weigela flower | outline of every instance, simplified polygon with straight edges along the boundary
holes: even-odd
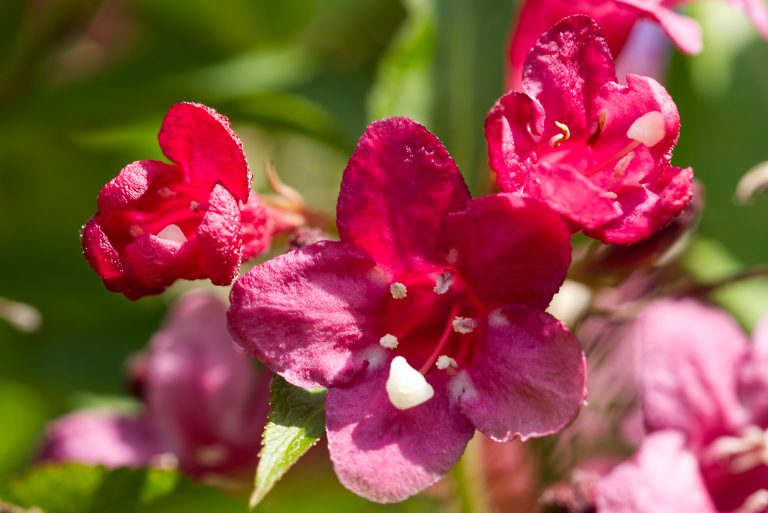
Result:
[[[750,344],[735,321],[723,312],[690,300],[664,300],[654,304],[641,315],[635,328],[640,356],[639,372],[645,421],[652,433],[645,439],[636,457],[616,467],[597,487],[598,511],[602,513],[700,512],[705,513],[760,513],[768,511],[768,358],[768,319],[758,327]]]
[[[173,105],[165,118],[159,136],[160,147],[173,164],[156,161],[138,161],[127,166],[101,190],[98,199],[98,211],[83,227],[82,239],[85,257],[110,291],[119,292],[132,299],[161,292],[177,279],[210,279],[215,285],[226,285],[232,282],[239,269],[243,252],[244,230],[247,256],[252,256],[268,245],[270,232],[262,228],[268,223],[266,212],[255,195],[250,192],[251,175],[239,140],[229,126],[228,120],[208,107],[190,103]],[[247,229],[243,230],[241,218],[241,204],[246,214]]]
[[[345,486],[369,499],[382,502],[399,501],[437,481],[458,460],[476,428],[497,441],[548,435],[568,424],[578,412],[585,394],[585,362],[577,340],[562,324],[543,311],[565,278],[570,259],[569,232],[555,213],[535,201],[506,193],[472,200],[456,166],[441,143],[421,125],[403,117],[372,123],[360,140],[343,176],[337,211],[340,242],[324,241],[293,251],[258,266],[237,280],[232,290],[228,324],[235,340],[291,383],[306,388],[327,387],[326,410],[328,445],[337,475]]]
[[[233,476],[255,469],[260,447],[258,434],[263,430],[268,408],[268,373],[255,371],[251,361],[233,341],[226,327],[226,307],[217,297],[206,293],[194,292],[183,297],[174,307],[164,327],[153,336],[149,348],[134,361],[146,410],[140,417],[130,417],[108,412],[76,412],[53,422],[42,458],[56,461],[71,460],[115,466],[139,466],[157,463],[164,456],[173,461],[186,473],[202,476],[211,474]]]
[[[670,166],[671,152],[678,139],[680,121],[676,106],[663,87],[651,78],[628,75],[626,87],[616,81],[614,64],[604,38],[595,22],[584,16],[573,16],[563,20],[542,36],[527,58],[523,86],[525,93],[511,92],[501,98],[488,115],[485,125],[491,167],[497,174],[497,183],[503,191],[518,191],[544,202],[567,220],[574,231],[582,228],[587,235],[607,243],[628,244],[642,240],[664,226],[683,210],[692,197],[692,170]]]
[[[676,13],[673,9],[680,5],[688,2],[684,0],[525,0],[513,30],[508,50],[508,65],[507,84],[510,89],[520,90],[526,56],[541,34],[563,18],[577,14],[583,14],[595,19],[605,32],[607,43],[614,57],[618,57],[633,29],[640,20],[648,20],[659,24],[670,39],[685,53],[694,54],[701,50],[701,31],[699,25],[692,19]],[[764,38],[768,39],[768,10],[762,0],[729,0],[729,3],[746,11]]]

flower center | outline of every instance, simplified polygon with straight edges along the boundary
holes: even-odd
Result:
[[[405,405],[412,407],[431,398],[432,394],[427,392],[428,383],[423,379],[431,372],[442,372],[453,373],[468,361],[471,356],[475,341],[485,329],[485,310],[471,289],[454,270],[447,268],[424,273],[401,276],[390,287],[390,293],[382,305],[379,344],[396,355],[392,363],[387,389],[391,401],[398,409]],[[417,399],[403,399],[403,393],[397,391],[413,390],[414,397],[422,401],[410,404]]]

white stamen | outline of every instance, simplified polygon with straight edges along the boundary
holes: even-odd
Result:
[[[199,206],[199,202],[198,202],[194,200],[191,201],[189,206],[190,210],[195,211],[197,210]]]
[[[158,189],[157,193],[161,198],[166,199],[176,194],[174,191],[167,187],[163,187],[159,189]]]
[[[467,334],[473,332],[476,327],[476,323],[475,319],[458,316],[453,319],[452,324],[453,330],[457,333],[463,334]]]
[[[175,224],[170,224],[164,228],[157,235],[157,237],[165,240],[181,244],[187,241],[186,237],[181,229]]]
[[[458,366],[456,360],[446,355],[442,355],[437,358],[436,363],[436,367],[440,370],[445,370],[450,367],[455,368]]]
[[[665,136],[665,119],[663,114],[658,111],[651,111],[641,116],[635,120],[629,128],[626,135],[630,139],[640,142],[648,147],[652,147],[659,143]]]
[[[436,281],[436,284],[433,290],[436,294],[441,295],[446,293],[449,289],[451,285],[453,280],[453,276],[450,271],[446,270],[440,274]]]
[[[385,386],[390,401],[397,409],[406,410],[419,405],[431,399],[434,395],[434,389],[426,380],[424,376],[408,364],[404,357],[398,356],[391,361],[389,376]]]
[[[635,152],[630,152],[618,161],[614,168],[614,176],[618,177],[624,174],[635,156]]]
[[[133,225],[129,227],[129,232],[132,237],[138,237],[144,234],[145,233],[143,228],[137,225]]]
[[[407,295],[407,288],[403,283],[399,282],[395,282],[391,284],[390,289],[391,294],[394,299],[404,299]]]
[[[391,334],[387,334],[380,338],[379,344],[383,347],[387,349],[392,349],[392,350],[397,348],[399,344],[397,337]]]

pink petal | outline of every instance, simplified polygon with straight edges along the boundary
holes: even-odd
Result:
[[[291,383],[306,388],[336,385],[347,381],[368,364],[361,353],[365,347],[378,347],[378,338],[373,335],[380,312],[378,308],[383,297],[389,293],[389,282],[374,274],[375,264],[366,253],[349,244],[325,241],[277,257],[254,268],[235,282],[230,297],[231,307],[228,313],[229,328],[233,338],[249,352]]]
[[[626,6],[630,10],[636,11],[638,16],[656,21],[679,49],[688,54],[698,54],[701,50],[701,28],[695,20],[679,14],[655,1],[641,0],[614,0],[617,4]]]
[[[560,21],[540,38],[526,59],[523,80],[523,85],[526,92],[541,103],[548,117],[552,116],[559,122],[568,125],[572,133],[581,133],[587,129],[594,113],[589,111],[592,99],[604,83],[616,80],[613,60],[602,32],[598,26],[591,18],[581,15],[575,15]]]
[[[746,352],[747,340],[737,323],[725,313],[717,309],[705,306],[692,300],[661,300],[654,303],[639,316],[633,329],[640,356],[640,379],[646,424],[652,429],[675,429],[687,435],[688,443],[693,447],[700,447],[717,437],[731,432],[743,423],[741,406],[736,395],[736,378],[737,366]]]
[[[256,434],[262,431],[268,408],[268,376],[259,376],[255,371],[250,360],[234,342],[228,332],[226,322],[226,307],[215,295],[199,292],[193,292],[182,297],[175,305],[162,329],[153,335],[145,360],[144,394],[151,420],[168,440],[185,471],[194,472],[218,470],[222,471],[255,465],[260,445]]]
[[[241,228],[243,240],[242,249],[243,254],[242,257],[243,262],[247,262],[260,256],[269,249],[275,227],[275,222],[269,214],[267,209],[258,194],[251,193],[247,202],[241,209]]]
[[[326,410],[328,445],[335,470],[342,484],[356,493],[371,500],[384,503],[400,501],[426,488],[448,472],[461,456],[467,443],[474,433],[474,428],[457,410],[448,397],[443,375],[430,376],[429,380],[435,390],[435,395],[425,403],[404,411],[396,409],[389,401],[385,389],[388,367],[383,364],[374,369],[368,368],[346,387],[330,388],[326,400]]]
[[[470,196],[457,167],[440,141],[422,126],[408,118],[391,118],[371,124],[360,139],[344,173],[337,208],[337,222],[341,240],[352,243],[366,250],[377,263],[392,271],[416,271],[422,264],[439,261],[435,251],[435,239],[439,223],[445,214],[462,209]]]
[[[486,306],[490,307],[508,304],[523,305],[545,309],[564,280],[571,260],[570,233],[557,214],[536,201],[512,194],[497,194],[472,200],[466,210],[449,215],[442,225],[438,241],[439,247]]]
[[[539,166],[536,172],[536,178],[529,184],[529,193],[544,202],[551,208],[579,226],[590,228],[597,228],[621,215],[621,210],[613,195],[595,185],[587,178],[569,165],[562,164],[553,166]]]
[[[698,462],[695,456],[684,448],[684,438],[680,433],[673,431],[663,431],[651,435],[645,440],[638,453],[633,459],[618,466],[597,484],[597,510],[601,513],[717,513],[700,474]]]
[[[210,190],[218,183],[228,190],[240,202],[246,202],[250,191],[251,175],[242,149],[242,145],[235,133],[231,130],[227,119],[212,109],[201,104],[189,103],[180,103],[172,106],[164,120],[158,137],[161,148],[166,156],[181,167],[190,182],[202,185]]]
[[[488,146],[490,167],[497,173],[497,179],[500,189],[507,191],[523,191],[531,172],[531,166],[528,161],[534,154],[537,142],[543,132],[544,111],[539,103],[522,93],[510,92],[501,98],[489,113],[484,126],[486,139]]]
[[[752,22],[764,39],[768,39],[768,8],[766,5],[764,0],[729,0],[729,4],[735,7],[743,9],[750,18]]]
[[[522,309],[509,309],[491,313],[485,338],[475,350],[466,370],[470,384],[464,384],[465,377],[460,373],[452,384],[453,390],[461,390],[458,400],[462,412],[469,417],[478,430],[497,441],[508,441],[514,438],[526,439],[555,433],[570,423],[580,410],[586,395],[586,364],[584,355],[576,338],[558,321],[546,313]]]
[[[764,317],[758,325],[753,334],[753,341],[748,354],[739,372],[739,395],[750,416],[753,423],[760,426],[768,426],[768,317]]]
[[[153,457],[167,451],[158,434],[143,417],[136,418],[122,417],[109,412],[84,410],[66,415],[55,420],[48,426],[44,446],[40,455],[40,460],[56,462],[77,462],[115,467],[129,466],[134,467],[149,465]]]
[[[229,285],[237,275],[240,265],[242,250],[242,239],[240,229],[241,225],[240,212],[236,199],[222,185],[216,185],[209,198],[207,210],[196,232],[196,242],[200,255],[204,276],[210,277],[212,283],[216,285]]]
[[[85,257],[89,264],[103,281],[105,287],[112,292],[122,292],[130,289],[130,281],[127,277],[123,262],[98,223],[96,217],[92,217],[82,229],[81,238]]]
[[[188,241],[181,244],[160,238],[151,234],[145,234],[138,237],[125,247],[125,260],[136,282],[145,288],[161,290],[169,286],[178,278],[194,279],[206,277],[198,270],[194,256],[193,245]]]

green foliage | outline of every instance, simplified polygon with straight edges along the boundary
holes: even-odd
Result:
[[[225,495],[213,488],[195,483],[171,471],[142,468],[125,468],[110,470],[99,466],[95,467],[76,464],[44,465],[31,469],[23,475],[0,486],[0,500],[26,508],[38,508],[47,513],[142,513],[215,511],[219,513],[242,512],[245,508],[240,500]]]
[[[265,496],[279,479],[314,445],[318,442],[325,432],[325,421],[324,410],[325,390],[308,391],[291,385],[279,376],[274,376],[270,386],[270,399],[271,411],[263,436],[263,446],[256,475],[254,489],[250,502],[254,508]]]

